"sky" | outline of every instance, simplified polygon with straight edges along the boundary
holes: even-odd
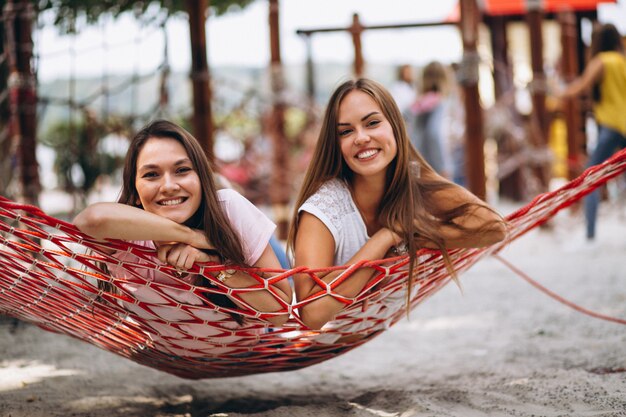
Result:
[[[154,71],[162,61],[164,40],[163,32],[153,27],[141,28],[133,17],[128,15],[115,20],[110,18],[95,26],[85,27],[78,36],[61,36],[52,25],[46,24],[35,34],[36,46],[39,56],[39,76],[42,81],[68,77],[71,71],[80,76]],[[434,2],[425,0],[280,0],[281,53],[283,61],[288,64],[300,64],[306,62],[305,42],[296,33],[297,29],[345,27],[351,23],[352,13],[358,13],[363,24],[368,25],[411,23],[442,20],[452,12],[458,0],[439,0]],[[244,10],[208,18],[207,29],[209,62],[211,66],[231,65],[265,67],[269,60],[268,1],[258,0]],[[458,61],[463,53],[457,29],[453,27],[365,31],[362,39],[365,62],[422,65],[434,59],[446,62]],[[353,61],[353,48],[350,36],[346,33],[324,33],[313,36],[312,46],[314,61],[348,63]],[[167,24],[170,64],[174,71],[188,71],[190,58],[187,23],[185,17],[174,17]],[[619,4],[607,4],[599,8],[599,20],[614,22],[626,35],[626,0],[619,0]],[[72,49],[80,53],[71,54]]]
[[[141,72],[152,70],[158,66],[163,56],[163,33],[153,28],[141,29],[130,15],[116,20],[83,29],[78,37],[60,36],[54,27],[45,24],[35,37],[39,55],[39,78],[45,80],[66,76],[73,67],[77,74],[100,75],[103,71],[127,73],[137,69]],[[360,0],[280,0],[281,53],[283,61],[288,64],[304,63],[306,58],[305,42],[295,32],[299,29],[349,26],[354,12],[358,12],[362,23],[372,25],[423,22],[443,19],[452,11],[456,0],[440,0],[434,3],[412,0],[366,1]],[[269,61],[268,1],[258,0],[243,11],[229,13],[223,16],[209,18],[207,28],[209,61],[211,66],[238,65],[265,67]],[[362,39],[366,61],[421,64],[436,58],[448,62],[460,58],[461,48],[456,29],[450,28],[385,30],[365,32]],[[353,58],[353,45],[348,33],[317,34],[313,39],[313,55],[316,62],[351,62]],[[169,46],[170,64],[175,71],[188,71],[190,59],[187,22],[183,17],[172,18],[167,27]],[[69,52],[72,48],[79,52],[74,59]]]

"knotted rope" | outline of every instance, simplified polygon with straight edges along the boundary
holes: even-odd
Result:
[[[288,270],[242,269],[259,283],[251,288],[232,289],[215,279],[209,272],[219,271],[224,266],[208,264],[194,267],[191,272],[205,275],[212,285],[208,287],[197,287],[179,279],[171,268],[160,264],[152,250],[122,241],[99,242],[82,234],[71,224],[47,215],[36,207],[20,204],[0,196],[0,312],[34,323],[45,329],[70,335],[148,366],[186,378],[224,377],[299,369],[331,358],[367,342],[404,317],[408,261],[404,256],[339,267],[316,269],[301,267]],[[507,240],[487,248],[450,251],[453,266],[460,274],[485,256],[496,253],[503,247],[612,178],[626,171],[626,151],[622,151],[603,164],[589,169],[578,178],[558,190],[538,196],[531,203],[507,217],[510,227]],[[324,285],[319,293],[288,306],[277,297],[283,308],[280,312],[270,313],[257,311],[241,299],[242,292],[271,290],[269,284],[303,273],[321,283],[319,275],[332,270],[344,271],[332,282]],[[435,251],[420,251],[410,303],[411,309],[433,294],[451,279],[440,254]],[[346,308],[320,331],[313,331],[303,326],[298,313],[299,307],[323,295],[330,295],[346,304]],[[358,269],[364,267],[376,269],[375,277],[356,298],[346,298],[335,292],[336,287]],[[226,295],[239,301],[245,307],[238,309],[216,306],[206,299],[207,292]],[[291,319],[281,328],[272,327],[265,319],[271,314],[290,313]],[[123,277],[112,277],[102,263],[121,265],[126,272]],[[111,282],[119,291],[112,293],[98,288],[97,281]],[[168,279],[158,282],[146,279],[147,271],[156,271]],[[112,249],[133,256],[124,261],[108,254]],[[236,313],[246,317],[242,325],[238,325],[228,313]]]

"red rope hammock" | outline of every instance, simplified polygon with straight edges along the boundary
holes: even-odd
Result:
[[[405,315],[408,258],[400,257],[323,269],[296,268],[289,270],[243,269],[258,281],[258,285],[243,289],[230,289],[208,274],[204,275],[213,283],[212,287],[196,287],[178,279],[170,267],[159,264],[151,250],[121,241],[98,242],[82,234],[71,224],[49,216],[36,207],[20,204],[0,196],[0,312],[34,323],[45,329],[70,335],[148,366],[186,378],[224,377],[298,369],[326,360],[356,347],[374,338]],[[483,257],[495,253],[510,242],[542,223],[610,179],[626,171],[626,151],[622,151],[603,164],[589,169],[578,178],[556,191],[540,195],[525,207],[507,217],[510,227],[507,240],[489,248],[456,250],[450,253],[455,270],[461,273]],[[270,290],[266,283],[290,278],[295,274],[306,274],[321,284],[323,290],[298,303],[287,305],[278,297],[284,309],[275,313],[261,313],[241,300],[241,294],[248,291]],[[410,303],[412,308],[433,294],[451,279],[438,252],[422,250],[420,254]],[[346,304],[346,308],[320,331],[313,331],[303,326],[298,314],[299,307],[323,295],[331,295]],[[340,297],[334,289],[360,267],[374,268],[377,272],[366,288],[354,299]],[[211,304],[204,296],[208,293],[226,294],[239,301],[246,308],[231,309]],[[137,261],[120,261],[102,252],[103,248],[127,251],[135,256]],[[102,262],[120,264],[127,273],[124,278],[112,277],[101,267]],[[287,312],[291,314],[290,320],[280,328],[273,327],[263,318]],[[168,284],[144,279],[146,270],[157,270],[170,277]],[[331,284],[322,283],[317,274],[332,270],[344,270]],[[107,281],[119,289],[115,294],[98,289],[97,281]],[[206,264],[191,271],[201,273],[219,270],[223,266]],[[228,313],[238,313],[246,318],[242,325],[238,325]],[[180,294],[197,301],[197,303],[180,302]],[[268,280],[259,276],[260,271],[272,277]]]

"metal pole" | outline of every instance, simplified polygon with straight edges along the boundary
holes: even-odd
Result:
[[[480,104],[480,97],[478,87],[479,76],[478,71],[479,57],[477,51],[478,25],[480,18],[476,0],[460,0],[461,18],[460,26],[464,51],[459,75],[464,95],[466,131],[465,143],[466,163],[466,172],[468,180],[468,189],[477,196],[484,200],[486,196],[486,186],[484,152],[483,114]]]

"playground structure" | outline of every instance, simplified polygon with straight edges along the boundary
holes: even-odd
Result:
[[[171,78],[168,53],[168,41],[165,29],[169,14],[157,15],[143,34],[130,41],[141,48],[141,36],[163,36],[162,60],[154,70],[143,74],[136,71],[126,79],[114,84],[110,75],[103,72],[99,87],[88,96],[79,98],[76,76],[70,72],[66,97],[46,96],[37,91],[36,68],[30,65],[46,58],[44,51],[33,48],[33,26],[36,16],[32,3],[25,1],[10,1],[5,4],[2,15],[2,49],[0,53],[0,136],[5,160],[1,165],[7,173],[1,185],[3,192],[30,203],[36,203],[39,186],[37,163],[34,153],[37,140],[37,119],[52,107],[65,107],[68,115],[69,135],[77,135],[75,124],[88,116],[110,130],[121,128],[112,126],[109,109],[113,98],[125,94],[130,96],[131,108],[124,117],[125,131],[130,132],[141,122],[154,116],[179,117],[190,121],[189,128],[200,138],[207,138],[211,144],[214,129],[221,130],[224,126],[213,127],[216,116],[210,105],[219,106],[219,93],[229,82],[217,79],[213,82],[217,94],[213,97],[208,81],[210,76],[206,60],[205,27],[196,20],[202,18],[203,2],[194,2],[196,9],[188,11],[192,36],[192,67],[190,77],[193,92],[194,114],[182,113],[171,107],[169,89]],[[584,49],[581,33],[583,20],[596,20],[598,0],[571,1],[523,2],[485,1],[480,9],[475,0],[461,0],[444,21],[375,25],[365,25],[356,13],[349,27],[306,29],[298,31],[305,39],[308,52],[306,82],[309,99],[302,108],[309,112],[316,89],[310,37],[326,32],[345,32],[352,37],[355,53],[353,73],[356,77],[364,74],[366,66],[362,51],[361,34],[366,31],[383,30],[397,30],[444,25],[458,25],[464,50],[457,78],[464,91],[468,178],[468,188],[479,196],[485,198],[485,173],[483,149],[485,132],[478,88],[478,63],[487,59],[477,53],[478,30],[481,22],[489,29],[491,48],[494,91],[496,100],[505,99],[513,91],[512,70],[508,50],[507,27],[516,22],[525,22],[528,28],[533,78],[528,87],[533,103],[526,140],[529,158],[510,158],[507,170],[515,176],[515,163],[532,165],[535,177],[545,192],[549,178],[547,143],[549,122],[546,106],[546,79],[543,62],[542,20],[558,20],[561,30],[562,74],[565,81],[577,75],[583,67]],[[270,0],[268,6],[270,35],[269,92],[261,100],[266,110],[257,110],[261,129],[271,141],[272,153],[269,195],[281,236],[286,229],[290,192],[288,167],[289,149],[294,143],[286,137],[285,115],[289,108],[299,105],[297,100],[287,100],[287,89],[281,57],[278,0]],[[563,108],[567,135],[567,162],[569,179],[580,173],[584,157],[584,135],[583,112],[578,101],[570,99]],[[142,84],[157,91],[155,102],[138,112],[138,93]],[[242,100],[240,106],[231,106],[229,110],[246,108],[250,96],[264,94],[256,90],[241,91],[246,87],[234,86]],[[509,184],[501,180],[501,187],[519,187],[524,178],[516,178]],[[7,183],[12,171],[12,165],[18,169],[13,188]],[[116,48],[103,38],[100,47],[104,50]],[[69,53],[70,65],[81,51],[71,49]],[[207,153],[212,156],[212,145],[207,145]],[[92,138],[90,143],[95,144],[99,138]],[[17,155],[10,163],[10,155]]]
[[[351,26],[304,29],[297,30],[306,44],[307,58],[307,92],[311,100],[315,97],[316,89],[311,37],[326,33],[346,32],[351,36],[354,49],[353,74],[358,77],[365,73],[365,61],[363,56],[361,36],[366,31],[415,29],[442,26],[458,26],[464,51],[457,79],[464,91],[468,188],[483,199],[486,195],[486,185],[483,148],[485,135],[478,86],[478,66],[481,61],[490,58],[478,56],[477,47],[480,22],[488,28],[491,52],[489,65],[492,71],[495,100],[505,102],[507,107],[512,107],[510,96],[514,94],[513,69],[509,54],[508,26],[514,23],[524,22],[527,27],[531,55],[532,79],[528,86],[532,99],[532,109],[529,120],[530,127],[526,139],[531,149],[529,157],[522,160],[511,154],[510,162],[518,168],[506,172],[512,177],[507,183],[505,175],[499,176],[500,186],[514,188],[508,195],[523,196],[519,167],[527,162],[534,166],[534,175],[540,184],[539,191],[547,191],[551,175],[549,152],[547,148],[551,120],[546,104],[548,86],[544,62],[543,21],[557,21],[560,27],[561,39],[561,74],[564,81],[570,81],[581,73],[585,62],[585,46],[582,33],[583,20],[596,21],[598,0],[573,1],[504,1],[492,0],[484,2],[481,10],[476,2],[461,0],[446,18],[440,21],[374,25],[365,25],[356,12],[353,16]],[[564,104],[563,115],[566,129],[567,161],[567,178],[571,180],[581,172],[584,165],[585,147],[584,114],[590,109],[581,107],[577,100],[569,100]]]
[[[250,307],[235,311],[208,304],[197,307],[183,305],[171,297],[171,291],[189,291],[201,299],[204,293],[213,291],[238,297],[238,293],[215,281],[212,288],[195,287],[181,282],[175,286],[150,284],[141,276],[147,265],[125,264],[135,284],[144,286],[162,297],[163,302],[153,306],[135,298],[120,286],[121,294],[108,293],[97,288],[96,281],[117,282],[96,264],[101,261],[116,262],[100,250],[102,244],[81,234],[70,224],[50,216],[33,206],[1,198],[0,203],[0,312],[38,324],[46,329],[71,335],[146,365],[187,378],[219,377],[296,369],[315,364],[367,342],[401,319],[405,315],[406,258],[394,258],[341,267],[345,272],[326,288],[329,294],[339,297],[332,290],[359,267],[374,267],[380,272],[356,299],[342,299],[347,308],[321,332],[304,328],[297,310],[311,298],[283,308],[293,317],[283,328],[271,328],[262,319],[266,316]],[[530,204],[510,216],[511,230],[508,240],[490,248],[453,251],[451,255],[456,270],[462,272],[485,256],[496,253],[504,245],[545,222],[554,214],[626,170],[626,155],[622,152],[603,165],[588,170],[580,177],[555,192],[540,195]],[[20,150],[25,151],[30,132],[18,119],[36,116],[36,109],[33,79],[17,77],[0,90],[0,110],[14,122],[1,125],[2,146],[19,140]],[[479,110],[476,40],[479,17],[475,2],[460,1],[460,23],[465,49],[461,72],[468,109]],[[450,281],[450,277],[439,254],[426,250],[421,255],[410,305],[412,309]],[[277,28],[273,33],[271,119],[274,147],[284,139],[284,113],[288,104],[280,92],[284,87]],[[468,142],[475,153],[468,155],[477,173],[484,172],[482,150],[484,137],[481,114],[473,113],[475,117],[468,116]],[[538,128],[538,146],[545,146],[540,109],[545,102],[545,80],[538,67],[532,84],[535,124]],[[165,43],[163,62],[156,71],[160,76],[158,102],[144,115],[149,118],[153,111],[168,115],[167,79],[169,75]],[[111,247],[132,251],[151,267],[172,273],[169,268],[157,265],[151,253],[123,242],[110,242]],[[68,100],[45,99],[47,105],[61,105],[77,112],[95,102],[95,96],[82,100],[71,94]],[[493,64],[498,92],[503,95],[511,88],[507,64]],[[299,268],[285,271],[263,271],[274,274],[272,280],[288,279],[295,273],[307,273],[314,279],[321,270]],[[0,71],[14,74],[19,67],[6,71],[12,55],[5,49],[0,55]],[[163,320],[158,309],[178,310],[181,316],[179,321]],[[142,77],[135,73],[128,82],[119,85],[119,91],[141,84]],[[471,186],[479,196],[484,185],[484,176],[474,175]],[[536,29],[541,12],[533,8],[528,15],[529,25]],[[236,327],[228,315],[235,312],[247,318],[244,326]],[[114,96],[118,88],[106,87],[96,95],[101,98]],[[279,212],[285,208],[284,193],[273,199]],[[218,271],[222,265],[201,266],[196,272]],[[355,59],[355,72],[364,70],[364,60]],[[134,110],[129,117],[133,122],[142,120],[142,115]],[[270,1],[272,18],[277,19],[277,3]],[[352,26],[359,30],[367,30],[356,17]],[[277,154],[274,164],[284,163],[286,154]],[[560,20],[572,27],[571,12]],[[506,20],[496,23],[499,14],[494,14],[493,26],[506,25]],[[263,284],[255,269],[246,271],[259,279],[259,290]],[[33,186],[35,179],[23,179],[23,184]],[[287,180],[278,171],[274,171],[275,179]],[[355,48],[361,43],[354,32]],[[25,194],[37,191],[23,188]]]

